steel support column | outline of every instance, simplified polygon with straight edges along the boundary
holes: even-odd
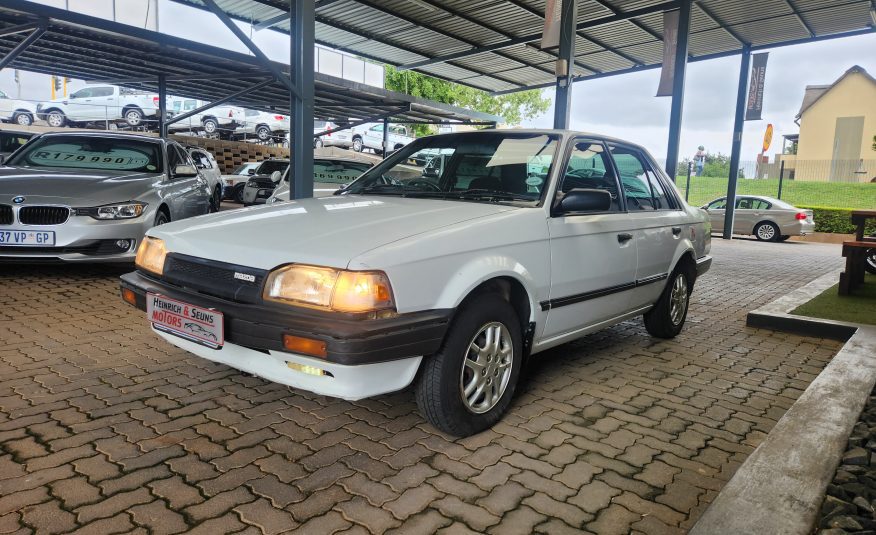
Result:
[[[734,219],[735,201],[744,124],[744,116],[747,98],[748,78],[750,64],[751,50],[750,45],[744,45],[741,57],[734,124],[730,163],[729,179],[727,189],[725,216],[722,237],[724,239],[731,239]]]
[[[290,7],[290,78],[295,89],[290,91],[290,127],[290,200],[313,197],[313,183],[314,69],[315,7],[314,0],[295,0]]]
[[[575,49],[577,14],[577,0],[562,0],[561,15],[561,25],[557,65],[564,65],[565,72],[558,72],[555,89],[554,129],[569,129],[573,72]]]
[[[40,26],[35,29],[21,42],[6,54],[0,61],[0,71],[17,58],[22,53],[41,37],[46,31],[46,27]]]
[[[673,84],[668,142],[666,164],[666,172],[675,182],[679,152],[686,70],[688,55],[688,46],[691,14],[692,0],[683,0],[680,4]]]
[[[158,90],[159,106],[158,110],[159,118],[158,117],[159,134],[161,138],[167,138],[167,104],[166,77],[163,73],[158,76]]]
[[[383,130],[382,141],[383,153],[382,155],[384,160],[386,158],[389,151],[389,119],[384,117],[383,124]]]

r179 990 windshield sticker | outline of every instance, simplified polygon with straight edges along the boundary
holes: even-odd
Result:
[[[110,156],[92,153],[51,151],[36,151],[30,158],[33,163],[38,165],[42,163],[55,166],[63,162],[64,166],[87,167],[92,168],[105,166],[114,169],[126,168],[127,169],[136,169],[141,168],[149,162],[149,159],[144,157],[135,157],[118,155],[117,153]]]

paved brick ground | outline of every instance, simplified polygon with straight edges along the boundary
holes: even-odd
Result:
[[[639,321],[631,321],[544,354],[531,371],[508,416],[492,430],[460,442],[438,434],[417,415],[410,391],[352,404],[299,392],[196,358],[165,343],[148,331],[142,314],[122,304],[117,295],[118,269],[80,266],[0,268],[0,532],[63,533],[282,532],[298,528],[303,533],[432,532],[551,533],[586,531],[597,533],[677,533],[691,526],[739,465],[834,354],[838,343],[744,328],[745,312],[840,265],[837,246],[715,242],[715,267],[697,286],[686,330],[673,342],[649,338]]]

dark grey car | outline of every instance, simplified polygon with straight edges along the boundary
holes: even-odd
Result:
[[[145,232],[153,226],[211,212],[211,193],[206,179],[198,172],[185,149],[173,141],[131,134],[89,133],[46,133],[33,139],[9,158],[0,169],[0,261],[131,261]]]

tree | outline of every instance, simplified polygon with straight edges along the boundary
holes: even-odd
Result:
[[[390,90],[398,91],[410,95],[487,113],[503,117],[507,124],[516,125],[525,119],[534,117],[547,111],[550,105],[549,99],[544,98],[540,90],[523,91],[500,96],[491,96],[487,92],[459,84],[442,80],[412,71],[399,71],[388,65],[385,69],[385,87]],[[414,129],[419,136],[433,132],[431,125],[414,125]]]

